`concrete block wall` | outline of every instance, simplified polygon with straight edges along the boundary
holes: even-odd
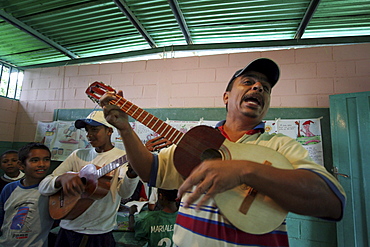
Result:
[[[329,107],[329,95],[336,94],[366,91],[370,91],[370,44],[360,44],[356,45],[328,46],[310,48],[290,49],[260,52],[252,52],[195,57],[177,58],[170,58],[155,60],[115,63],[109,63],[43,68],[26,70],[17,118],[13,142],[32,141],[36,130],[37,121],[51,121],[53,116],[53,110],[57,108],[93,108],[97,106],[86,96],[85,91],[91,82],[101,81],[123,91],[126,98],[142,108],[164,108],[223,107],[222,96],[227,83],[234,72],[243,67],[253,60],[260,57],[267,57],[274,60],[279,64],[281,71],[281,77],[279,82],[273,90],[272,95],[271,107]],[[0,135],[5,135],[4,129],[0,129]]]
[[[13,142],[15,133],[17,114],[18,110],[19,102],[18,100],[9,99],[4,97],[0,97],[0,154],[10,149],[17,149],[13,146]],[[2,172],[1,168],[0,170],[0,174]]]
[[[19,102],[18,100],[14,100],[3,97],[0,97],[0,142],[12,142],[14,139],[14,135],[15,131],[17,114],[18,110]]]

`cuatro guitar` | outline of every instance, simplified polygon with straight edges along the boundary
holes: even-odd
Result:
[[[107,174],[128,162],[125,155],[98,169],[95,165],[89,164],[85,166],[77,173],[85,185],[85,190],[83,194],[72,196],[74,195],[65,195],[62,188],[56,193],[50,196],[49,197],[49,210],[50,216],[54,219],[67,219],[71,220],[76,218],[89,208],[94,201],[103,198],[109,192],[110,186],[111,176],[107,176]]]
[[[151,129],[168,140],[177,145],[174,154],[174,163],[177,170],[184,178],[188,177],[192,170],[201,163],[204,159],[219,158],[226,160],[248,160],[276,167],[282,169],[293,169],[292,165],[284,156],[272,149],[257,145],[236,143],[229,141],[217,130],[209,126],[196,126],[184,134],[178,130],[127,100],[117,95],[117,99],[109,102],[111,105],[116,105],[127,114]],[[230,190],[216,195],[214,199],[221,212],[234,226],[243,231],[254,234],[263,234],[274,230],[284,221],[288,212],[282,208],[269,197],[261,193],[246,185],[242,185]],[[86,93],[94,102],[99,102],[99,99],[107,92],[116,92],[113,88],[101,82],[94,82],[87,88]]]

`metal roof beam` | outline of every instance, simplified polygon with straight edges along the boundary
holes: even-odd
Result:
[[[187,25],[182,12],[180,8],[177,0],[168,0],[168,2],[176,19],[185,38],[188,45],[194,44],[191,37],[190,32]]]
[[[121,11],[129,20],[135,27],[148,43],[152,48],[157,48],[157,46],[153,39],[152,39],[150,35],[142,25],[140,22],[132,12],[124,0],[113,0],[117,6]]]
[[[211,50],[234,49],[249,48],[253,51],[272,47],[277,48],[290,48],[322,46],[331,45],[329,46],[338,45],[342,45],[366,43],[370,43],[370,35],[368,36],[354,36],[330,38],[318,38],[295,40],[291,39],[287,40],[275,40],[269,41],[247,42],[238,43],[238,42],[218,44],[208,44],[188,45],[170,46],[151,49],[150,48],[137,51],[126,52],[122,53],[83,58],[75,60],[63,61],[40,64],[36,64],[27,66],[19,66],[18,68],[23,70],[32,68],[51,67],[73,65],[87,63],[98,63],[104,61],[114,60],[133,57],[159,53],[169,52],[173,53],[179,51],[192,51]]]
[[[294,39],[301,39],[310,21],[318,6],[321,0],[311,0],[311,1],[301,22],[298,28],[294,37]]]
[[[53,41],[47,37],[17,19],[9,14],[2,10],[0,10],[0,18],[4,19],[7,22],[11,24],[21,30],[27,33],[41,41],[49,46],[50,46],[64,54],[70,58],[73,59],[79,58],[79,56],[66,49],[66,48]]]

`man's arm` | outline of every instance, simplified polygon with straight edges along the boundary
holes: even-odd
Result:
[[[300,214],[319,217],[325,217],[335,219],[340,219],[342,212],[342,207],[341,202],[321,177],[311,171],[302,169],[288,170],[280,169],[249,161],[235,160],[221,161],[223,160],[207,160],[193,170],[192,174],[186,179],[184,183],[179,189],[179,195],[190,189],[193,185],[197,185],[197,187],[184,203],[184,207],[187,207],[197,199],[204,193],[205,195],[197,205],[201,205],[216,194],[233,188],[242,184],[246,184],[252,187],[258,191],[270,197],[282,207],[288,211]]]
[[[143,144],[132,128],[128,121],[128,117],[118,106],[108,105],[110,100],[116,99],[115,93],[107,93],[100,99],[100,104],[103,108],[105,117],[107,121],[111,124],[116,127],[123,141],[127,155],[128,160],[135,171],[144,182],[148,182],[150,178],[151,166],[153,161],[153,157],[152,155]],[[122,96],[122,91],[119,91],[117,95]]]
[[[308,151],[294,139],[281,135],[267,145],[287,158],[294,168],[293,170],[280,169],[276,167],[245,160],[208,160],[204,162],[194,170],[184,183],[179,190],[180,195],[193,185],[197,185],[197,188],[186,201],[183,205],[187,206],[200,196],[202,192],[208,191],[198,204],[199,205],[215,195],[242,184],[248,185],[271,198],[283,208],[288,211],[299,214],[333,219],[337,220],[341,218],[345,203],[345,195],[344,191],[336,179],[321,166],[313,162],[309,157]]]

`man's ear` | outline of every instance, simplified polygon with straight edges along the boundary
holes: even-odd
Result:
[[[108,134],[111,135],[112,135],[113,131],[113,128],[110,127],[108,128],[109,130]]]
[[[228,102],[228,96],[229,92],[224,92],[223,97],[223,101],[226,106]]]

